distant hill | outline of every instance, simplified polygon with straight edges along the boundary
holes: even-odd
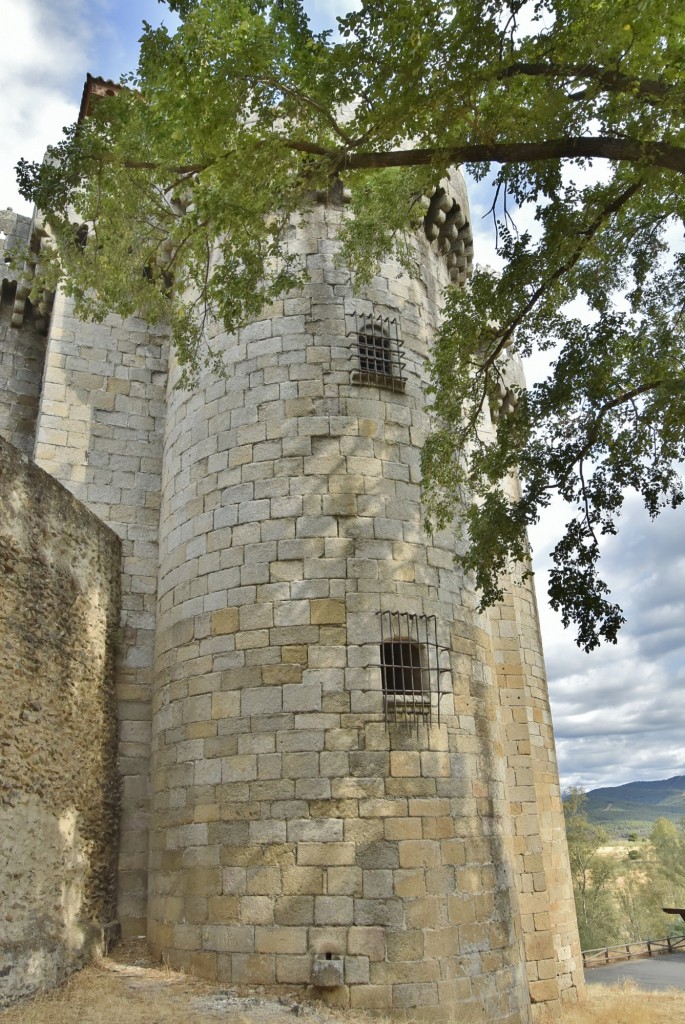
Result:
[[[599,788],[587,792],[587,816],[592,822],[603,825],[613,835],[626,837],[631,830],[641,835],[648,835],[655,820],[660,817],[666,817],[676,822],[685,817],[685,774],[665,780],[632,782],[620,786]]]

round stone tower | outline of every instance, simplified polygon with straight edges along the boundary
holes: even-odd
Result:
[[[449,280],[465,281],[472,243],[464,184],[456,176],[432,197],[422,237],[416,239],[422,279],[410,280],[388,263],[369,287],[356,293],[347,272],[334,263],[344,202],[318,203],[293,229],[290,247],[306,261],[310,281],[300,291],[276,303],[235,337],[216,332],[211,344],[222,351],[229,375],[205,380],[195,392],[169,391],[164,445],[153,750],[149,928],[150,944],[173,965],[233,984],[301,986],[340,1005],[436,1017],[464,1013],[471,1020],[525,1022],[530,1014],[519,878],[527,846],[517,843],[507,776],[506,738],[497,683],[502,628],[494,638],[490,617],[479,615],[473,584],[453,566],[454,538],[448,533],[427,536],[421,526],[419,457],[429,423],[422,383],[423,363],[440,316],[441,293]]]

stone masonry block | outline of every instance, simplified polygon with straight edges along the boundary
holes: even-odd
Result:
[[[239,716],[240,710],[240,691],[226,692],[216,693],[212,695],[211,704],[211,715],[212,719],[219,719]]]
[[[269,985],[274,983],[276,979],[276,960],[275,955],[261,954],[237,954],[233,955],[233,963],[232,980],[235,985]]]
[[[421,755],[416,751],[392,751],[390,754],[390,774],[394,777],[418,777],[421,773]]]
[[[356,986],[350,989],[350,1001],[352,1009],[361,1009],[371,1011],[389,1011],[392,1006],[392,988],[390,984],[384,985],[371,984],[360,987]]]
[[[323,880],[323,871],[318,867],[309,867],[289,866],[282,868],[282,891],[284,895],[320,895],[324,893]]]
[[[351,897],[343,896],[326,896],[322,895],[315,898],[315,924],[320,925],[345,925],[352,924],[354,919],[354,901]]]
[[[254,927],[245,925],[205,925],[201,931],[203,949],[224,952],[254,952]]]
[[[303,954],[307,952],[307,929],[303,927],[256,927],[255,932],[255,948],[258,952],[286,954]]]
[[[314,897],[298,895],[299,896],[283,896],[276,899],[274,913],[274,917],[276,924],[287,926],[300,925],[312,925],[314,921]]]
[[[346,616],[345,604],[343,601],[331,600],[313,600],[311,603],[311,620],[313,624],[324,625],[329,625],[344,624]]]
[[[345,982],[349,985],[366,985],[369,981],[369,961],[368,957],[362,956],[357,957],[347,956],[345,959]]]
[[[355,926],[349,930],[348,939],[348,949],[350,954],[367,956],[371,961],[384,961],[386,954],[386,942],[384,929],[379,927],[363,927]]]
[[[284,984],[308,984],[311,980],[311,961],[312,959],[310,955],[292,955],[281,953],[276,954],[276,974],[278,982]]]
[[[547,1002],[552,1002],[559,998],[559,981],[555,978],[548,980],[531,982],[529,987],[530,991],[530,996],[532,1004]]]
[[[400,929],[404,926],[405,918],[403,900],[396,899],[354,899],[354,923],[358,925],[378,925],[388,928]]]
[[[363,893],[363,874],[361,869],[356,867],[328,867],[327,872],[327,893],[330,895],[343,895],[360,897]]]
[[[308,712],[315,712],[321,710],[321,683],[301,683],[299,684],[287,684],[283,686],[283,711]]]
[[[336,841],[326,842],[308,841],[304,840],[298,842],[297,851],[297,863],[303,865],[339,866],[354,865],[355,861],[356,847],[353,842],[340,842]]]
[[[386,818],[384,821],[384,834],[386,839],[391,840],[418,840],[424,837],[424,828],[421,819],[415,818]]]
[[[238,631],[239,627],[239,609],[231,607],[218,610],[212,613],[211,622],[211,629],[212,635],[232,634]]]
[[[416,930],[388,931],[386,935],[387,959],[391,961],[401,961],[401,962],[422,960],[424,953],[424,935],[423,930]]]
[[[400,867],[405,868],[423,867],[430,868],[438,867],[441,861],[439,843],[432,841],[416,841],[408,840],[399,842],[399,851]]]
[[[319,845],[329,843],[341,845],[348,845],[340,843],[343,837],[343,823],[340,819],[330,818],[321,818],[317,819],[298,819],[292,820],[287,823],[288,841],[309,844]]]
[[[260,925],[264,926],[273,924],[273,906],[274,902],[273,897],[261,895],[255,895],[253,896],[241,896],[238,902],[239,906],[238,914],[241,924]]]

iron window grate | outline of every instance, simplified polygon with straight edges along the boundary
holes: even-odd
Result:
[[[354,337],[353,346],[356,356],[356,366],[352,372],[352,379],[354,383],[377,385],[401,392],[405,389],[406,379],[404,372],[406,366],[402,344],[399,337],[399,328],[397,319],[380,315],[353,312],[353,327],[349,333]]]
[[[441,675],[450,671],[440,665],[441,653],[446,652],[438,643],[437,618],[432,616],[387,611],[378,613],[381,617],[380,666],[386,723],[408,724],[412,726],[440,724]]]

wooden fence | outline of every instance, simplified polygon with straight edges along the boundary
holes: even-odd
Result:
[[[629,943],[589,950],[582,952],[583,966],[587,968],[605,965],[614,962],[655,956],[670,953],[679,950],[685,952],[685,936],[679,935],[657,940],[652,939],[641,942]]]

